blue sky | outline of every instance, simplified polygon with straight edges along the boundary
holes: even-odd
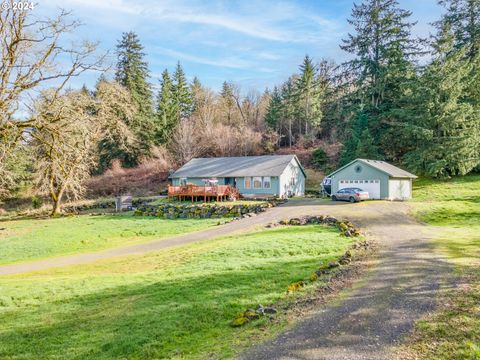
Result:
[[[280,83],[296,70],[306,53],[315,59],[325,58],[341,62],[349,56],[339,49],[340,42],[350,29],[346,20],[350,14],[353,0],[271,1],[248,0],[238,1],[159,0],[132,1],[128,0],[42,0],[35,10],[40,15],[54,15],[60,6],[70,11],[85,24],[77,32],[76,37],[100,42],[100,49],[112,51],[111,63],[115,61],[113,53],[117,41],[123,32],[133,30],[138,34],[144,46],[151,73],[151,82],[156,85],[164,68],[173,69],[177,61],[181,62],[189,78],[198,77],[204,84],[218,91],[224,80],[231,81],[241,86],[244,91],[252,89],[262,90]],[[401,7],[413,11],[413,20],[419,21],[414,31],[417,35],[427,36],[432,29],[429,23],[438,19],[442,12],[436,0],[400,0]],[[87,74],[73,82],[72,87],[80,86],[84,83],[92,87],[98,74]]]

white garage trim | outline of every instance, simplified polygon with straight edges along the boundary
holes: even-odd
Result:
[[[338,190],[345,188],[357,187],[369,193],[369,199],[381,199],[380,184],[380,179],[369,179],[367,180],[339,180]]]

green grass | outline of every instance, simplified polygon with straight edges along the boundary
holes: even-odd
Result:
[[[165,238],[184,233],[205,229],[218,223],[218,219],[187,219],[169,220],[150,217],[137,217],[130,214],[123,215],[82,216],[42,219],[31,219],[0,221],[0,260],[0,264],[28,261],[49,257],[102,250],[108,248]]]
[[[353,240],[339,235],[337,229],[318,225],[286,227],[263,230],[254,233],[203,242],[147,255],[113,259],[86,266],[69,267],[20,276],[0,278],[0,359],[33,359],[58,358],[81,359],[147,359],[160,358],[211,359],[228,358],[251,343],[274,335],[288,324],[286,316],[280,313],[274,322],[264,318],[240,328],[232,328],[229,324],[236,314],[257,305],[293,300],[299,294],[287,295],[286,290],[290,283],[307,278],[319,265],[340,256]],[[300,292],[313,290],[313,284]]]
[[[455,267],[457,279],[457,287],[442,296],[440,309],[426,319],[418,322],[416,329],[407,346],[401,350],[410,356],[425,359],[480,359],[480,197],[480,175],[474,175],[443,181],[421,180],[416,183],[414,190],[414,215],[419,219],[434,227],[434,241],[437,248]]]

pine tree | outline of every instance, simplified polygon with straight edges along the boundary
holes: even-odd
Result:
[[[270,99],[265,117],[265,123],[272,129],[274,129],[280,132],[279,125],[281,117],[282,105],[282,99],[279,91],[277,86],[275,86],[272,92]]]
[[[173,89],[172,87],[173,96],[177,110],[177,114],[178,120],[187,118],[191,115],[192,111],[192,95],[183,69],[179,61],[173,74]]]
[[[133,32],[123,33],[122,38],[117,45],[117,54],[118,58],[115,77],[117,82],[123,86],[128,90],[137,109],[137,114],[131,119],[125,119],[126,124],[139,141],[136,149],[132,149],[128,152],[117,144],[107,139],[101,141],[100,148],[100,152],[99,171],[101,172],[108,168],[113,159],[120,159],[124,167],[131,167],[137,165],[140,157],[148,155],[154,136],[154,117],[152,101],[152,94],[150,86],[148,82],[149,72],[147,63],[144,59],[145,55],[143,51],[143,47],[140,42],[137,35]]]
[[[200,103],[202,100],[199,95],[203,93],[203,87],[199,79],[195,76],[190,85],[190,92],[192,95],[192,108],[191,106],[192,113],[196,111],[199,107],[201,105]]]
[[[385,90],[391,67],[405,61],[418,52],[417,43],[411,37],[411,28],[416,24],[408,21],[412,13],[399,8],[397,0],[366,0],[361,5],[353,4],[352,17],[348,22],[355,28],[355,35],[348,34],[348,38],[343,40],[342,49],[355,56],[354,59],[344,64],[350,73],[356,75],[356,85],[361,102],[366,108],[379,109],[384,100]]]
[[[226,116],[226,120],[227,124],[232,124],[233,122],[232,120],[234,112],[235,106],[235,100],[233,96],[233,94],[232,85],[225,81],[224,81],[222,85],[222,88],[220,93],[220,97],[224,111]]]
[[[399,106],[398,101],[410,83],[410,78],[415,76],[416,70],[414,64],[415,56],[419,54],[419,41],[412,38],[411,30],[415,23],[409,21],[411,12],[399,8],[397,0],[365,0],[362,4],[354,6],[349,22],[355,29],[354,35],[349,34],[347,39],[343,40],[342,49],[354,55],[354,59],[344,64],[346,71],[345,77],[354,80],[349,86],[355,89],[348,100],[352,104],[350,111],[355,113],[360,112],[368,115],[369,132],[373,137],[373,143],[377,146],[381,145],[381,152],[388,154],[390,159],[395,159],[402,155],[402,149],[392,148],[392,134],[396,133],[398,127],[402,126],[393,114]]]
[[[300,68],[301,73],[296,85],[297,87],[297,95],[298,107],[300,111],[301,120],[303,120],[304,128],[304,134],[307,135],[311,129],[319,126],[322,116],[321,104],[322,96],[317,74],[317,69],[312,60],[307,54]]]
[[[378,148],[375,144],[374,139],[370,133],[368,124],[369,120],[367,113],[359,113],[355,119],[349,132],[347,140],[344,144],[344,148],[342,152],[340,161],[342,165],[346,164],[357,158],[361,158],[381,160],[383,157],[380,153]]]
[[[282,126],[286,131],[288,138],[288,146],[291,147],[295,142],[293,124],[296,118],[298,118],[298,111],[296,97],[295,98],[296,90],[295,86],[296,80],[294,77],[290,77],[283,85],[281,90],[282,108]]]
[[[468,48],[467,55],[472,58],[479,53],[480,49],[480,0],[441,0],[440,4],[444,6],[447,10],[446,14],[443,17],[438,26],[442,28],[442,23],[447,24],[453,30],[455,48],[459,49],[465,46]]]
[[[411,121],[408,127],[409,134],[415,146],[404,157],[405,162],[414,170],[434,177],[448,177],[456,175],[464,175],[471,171],[480,164],[480,99],[479,95],[480,81],[480,53],[471,59],[467,55],[471,49],[468,45],[455,51],[456,43],[455,34],[450,28],[449,23],[443,23],[443,28],[433,45],[434,51],[434,59],[421,76],[415,94],[412,98]]]
[[[160,89],[157,101],[157,110],[156,115],[157,119],[156,134],[155,139],[157,144],[162,144],[167,143],[172,132],[178,122],[178,110],[176,102],[174,101],[173,86],[170,76],[167,69],[165,69],[162,74],[162,78],[160,84]]]

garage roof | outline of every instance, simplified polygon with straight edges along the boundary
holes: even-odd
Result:
[[[298,159],[295,155],[273,155],[271,156],[255,156],[233,157],[201,158],[194,158],[188,162],[172,174],[169,178],[190,177],[232,177],[255,176],[280,176],[291,161],[295,159],[299,167],[305,176],[305,172]]]
[[[356,159],[330,174],[329,176],[331,176],[343,169],[358,161],[368,165],[381,171],[385,173],[391,177],[398,178],[409,178],[413,179],[418,177],[417,176],[384,161],[377,160],[361,159]]]

